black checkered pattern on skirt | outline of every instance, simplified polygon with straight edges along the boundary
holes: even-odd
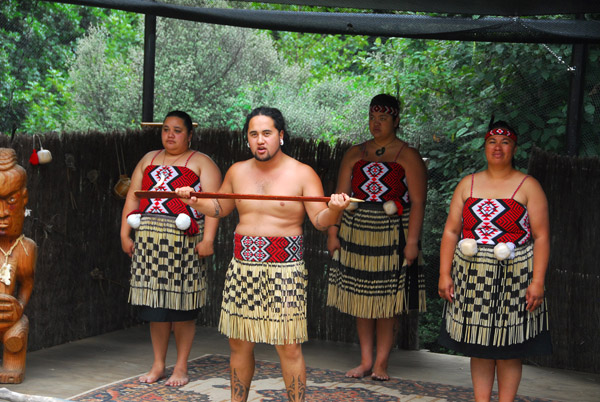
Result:
[[[256,343],[264,343],[276,345],[301,343],[307,340],[306,301],[307,271],[303,261],[285,262],[262,262],[246,261],[234,258],[230,262],[226,275],[219,327],[219,331],[228,337]]]
[[[444,320],[445,330],[453,341],[466,344],[499,347],[521,344],[534,338],[544,331],[548,330],[548,313],[546,300],[533,312],[527,312],[525,295],[533,274],[533,243],[515,249],[515,258],[498,262],[493,253],[493,246],[478,246],[479,250],[475,256],[467,257],[457,248],[454,256],[452,272],[455,296],[452,304],[446,302]]]
[[[206,263],[204,259],[200,259],[195,251],[196,244],[201,241],[204,227],[204,220],[198,221],[199,235],[189,236],[175,226],[175,217],[159,215],[146,214],[141,217],[141,224],[135,233],[135,248],[132,260],[129,300],[131,304],[179,310],[191,310],[199,308],[205,304],[206,296]]]

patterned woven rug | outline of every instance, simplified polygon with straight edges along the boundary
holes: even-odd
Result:
[[[190,361],[189,366],[190,383],[183,387],[178,388],[164,386],[165,379],[155,384],[142,384],[137,381],[137,376],[102,387],[71,398],[75,401],[96,402],[102,401],[137,402],[143,401],[154,402],[224,402],[230,400],[228,356],[218,355],[207,355]],[[344,373],[335,370],[307,368],[308,389],[306,401],[315,402],[381,402],[404,401],[472,401],[472,392],[470,388],[452,386],[426,382],[395,379],[385,382],[377,382],[367,378],[357,380],[344,377]],[[257,361],[255,372],[248,401],[257,402],[287,402],[279,363]],[[523,397],[517,397],[516,401],[525,402],[552,402],[548,400]]]

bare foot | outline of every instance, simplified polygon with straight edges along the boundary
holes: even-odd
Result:
[[[382,369],[380,370],[374,369],[372,375],[371,373],[371,378],[376,381],[389,381],[390,378],[386,370]]]
[[[371,369],[361,365],[358,366],[348,371],[345,375],[346,377],[353,378],[361,378],[367,376],[371,374]]]
[[[165,376],[164,369],[156,369],[155,371],[154,366],[149,372],[139,377],[139,382],[144,383],[151,384],[156,382],[164,378],[165,378]]]
[[[183,386],[189,383],[189,378],[187,374],[187,371],[182,371],[175,369],[173,373],[170,378],[166,381],[165,385],[178,387],[179,386]]]

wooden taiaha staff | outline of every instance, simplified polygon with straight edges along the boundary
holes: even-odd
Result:
[[[265,195],[259,194],[246,194],[226,193],[204,192],[191,192],[190,196],[198,198],[229,199],[240,199],[263,200],[286,201],[315,202],[329,202],[331,197],[324,196],[320,197],[302,196]],[[181,198],[175,191],[135,191],[135,195],[139,198]],[[365,202],[362,200],[350,197],[350,202]]]

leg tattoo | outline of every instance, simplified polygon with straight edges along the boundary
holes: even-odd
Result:
[[[249,387],[242,382],[239,378],[235,369],[232,369],[231,378],[231,387],[232,399],[238,401],[246,401],[248,397]]]
[[[288,400],[291,402],[301,402],[305,401],[306,385],[301,379],[299,375],[297,379],[293,378],[287,389]]]

